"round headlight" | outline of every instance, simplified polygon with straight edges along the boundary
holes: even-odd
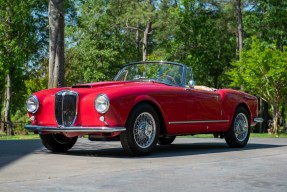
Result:
[[[26,107],[28,112],[34,113],[37,112],[37,111],[39,107],[39,102],[36,96],[32,95],[30,96],[29,96],[26,102]]]
[[[98,112],[102,114],[106,113],[108,111],[109,107],[110,103],[109,105],[109,100],[108,96],[104,94],[99,94],[101,95],[98,95],[95,101],[95,108],[97,111]]]

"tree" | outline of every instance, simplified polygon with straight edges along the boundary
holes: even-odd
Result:
[[[286,104],[287,84],[287,47],[283,47],[282,51],[276,47],[276,43],[271,45],[265,42],[260,41],[253,37],[250,49],[243,49],[241,56],[241,60],[236,61],[232,64],[234,68],[228,72],[229,76],[232,81],[232,86],[236,86],[243,85],[245,90],[252,94],[256,95],[261,96],[265,99],[272,105],[273,115],[273,131],[275,134],[279,134],[278,121],[280,113],[280,105]],[[239,74],[238,71],[242,71]]]
[[[48,10],[49,18],[49,79],[48,86],[49,88],[56,87],[60,87],[64,86],[64,61],[65,63],[64,56],[64,1],[62,0],[49,0],[49,12]]]
[[[244,2],[246,3],[245,7],[245,14],[243,20],[245,27],[244,29],[245,33],[245,44],[248,45],[251,41],[251,37],[254,36],[263,41],[267,42],[271,44],[275,42],[277,47],[282,50],[287,44],[286,38],[287,36],[287,0],[276,0],[278,1],[271,0],[249,0]]]
[[[137,49],[139,46],[139,32],[142,32],[142,60],[145,61],[148,59],[148,52],[150,39],[149,39],[151,34],[153,30],[152,25],[153,25],[155,21],[157,16],[157,12],[155,11],[155,7],[154,3],[156,3],[152,0],[134,0],[129,2],[129,6],[127,7],[127,11],[123,16],[124,21],[125,19],[126,25],[126,29],[132,30],[136,32],[136,39],[135,39]]]
[[[177,10],[178,23],[179,27],[175,34],[174,33],[175,39],[176,53],[173,57],[193,67],[195,79],[199,82],[209,86],[220,87],[226,85],[226,81],[224,78],[224,72],[229,66],[230,61],[234,58],[235,53],[234,51],[236,46],[235,39],[232,33],[229,33],[228,27],[228,23],[225,17],[222,5],[218,1],[204,0],[206,1],[188,0],[183,0],[176,10]]]
[[[243,46],[243,23],[241,7],[241,0],[236,0],[236,7],[237,23],[237,47],[238,53],[236,54],[240,55],[241,50],[242,52]]]
[[[78,16],[77,25],[75,26],[71,26],[67,28],[68,36],[71,40],[69,47],[66,53],[66,72],[65,74],[67,82],[70,85],[78,83],[108,80],[112,79],[116,74],[123,62],[124,63],[129,62],[134,59],[135,51],[133,40],[135,38],[129,34],[126,34],[125,30],[120,26],[125,24],[120,22],[120,17],[125,11],[128,3],[124,1],[111,1],[89,0],[79,5],[79,6],[77,11],[82,14]]]
[[[176,55],[176,45],[175,39],[176,41],[175,35],[179,28],[179,24],[181,19],[177,13],[178,6],[178,2],[175,0],[161,0],[157,6],[156,13],[156,17],[153,24],[152,38],[150,44],[150,49],[149,60],[158,60],[173,61],[177,61],[180,59],[175,57]]]
[[[6,131],[8,135],[13,135],[13,132],[11,118],[11,110],[17,107],[17,101],[23,101],[21,93],[25,87],[23,81],[26,75],[24,71],[28,68],[29,65],[28,60],[32,61],[32,56],[38,53],[42,46],[41,41],[42,40],[39,36],[39,30],[42,26],[42,21],[38,19],[38,10],[41,10],[44,1],[40,0],[22,1],[9,0],[0,2],[0,65],[1,77],[4,81],[4,85],[0,91],[3,94],[2,99],[3,102],[1,112],[2,112],[1,119],[2,122],[1,131]]]

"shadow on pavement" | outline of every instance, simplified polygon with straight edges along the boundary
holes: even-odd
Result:
[[[138,158],[155,158],[168,157],[185,156],[205,154],[215,153],[219,153],[237,151],[245,151],[249,150],[262,149],[282,147],[287,145],[258,144],[252,143],[243,148],[230,148],[224,143],[189,143],[185,144],[181,143],[176,143],[171,145],[161,146],[157,146],[154,152],[148,156],[140,157]],[[103,148],[105,147],[97,145],[93,145],[96,147],[93,149],[91,149],[91,146],[81,146],[75,147],[71,150],[62,155],[81,156],[107,157],[114,158],[133,158],[125,153],[123,149],[118,147],[112,148]],[[101,148],[98,151],[97,148]]]
[[[204,154],[221,153],[239,151],[245,151],[259,149],[264,149],[282,147],[287,145],[281,144],[262,144],[250,143],[244,148],[229,148],[223,141],[222,143],[216,142],[200,142],[196,143],[196,141],[193,143],[175,143],[170,145],[164,146],[157,146],[154,152],[148,156],[140,157],[132,157],[126,154],[122,148],[119,142],[91,142],[84,140],[82,140],[75,145],[71,150],[65,153],[58,154],[54,154],[43,148],[42,144],[40,140],[13,140],[9,141],[0,141],[0,169],[30,154],[34,154],[59,155],[59,159],[61,155],[73,156],[94,157],[117,158],[152,158],[175,157],[197,155]]]
[[[0,169],[7,165],[12,163],[24,157],[29,154],[34,153],[36,153],[34,152],[43,148],[42,144],[40,140],[3,140],[1,141],[0,142]]]

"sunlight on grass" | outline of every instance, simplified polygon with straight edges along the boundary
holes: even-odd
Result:
[[[0,138],[0,140],[28,140],[35,139],[39,139],[39,135],[37,134],[20,135],[9,136],[3,135],[2,135],[1,133]]]

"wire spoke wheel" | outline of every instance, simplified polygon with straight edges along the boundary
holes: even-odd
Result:
[[[245,140],[248,134],[248,122],[247,118],[244,113],[239,113],[236,117],[234,121],[234,129],[235,135],[238,140],[239,141],[241,142]]]
[[[160,131],[160,125],[158,115],[154,107],[146,103],[142,103],[137,105],[131,112],[126,124],[127,130],[121,133],[120,137],[121,143],[125,151],[129,154],[133,156],[137,156],[146,155],[152,152],[158,142],[159,135]]]
[[[135,141],[138,146],[142,148],[148,148],[153,142],[155,138],[156,130],[156,126],[155,121],[152,115],[146,112],[143,112],[137,117],[134,124],[134,128],[133,133]]]
[[[230,129],[225,134],[225,138],[226,142],[230,147],[237,148],[244,147],[248,142],[250,134],[250,119],[248,111],[244,108],[243,107],[239,107],[236,111],[233,117],[232,123]]]

